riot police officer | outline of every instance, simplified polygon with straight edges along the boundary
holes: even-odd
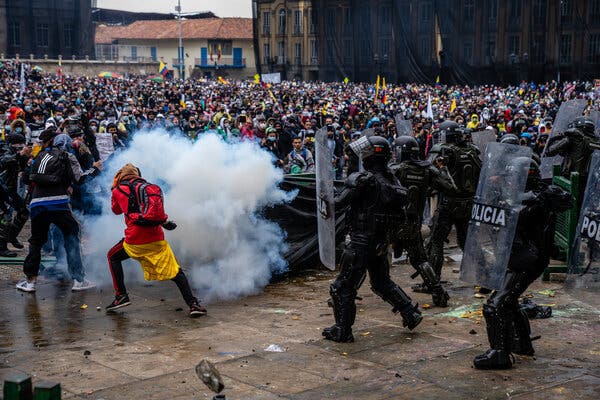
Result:
[[[11,243],[14,248],[23,249],[23,244],[19,242],[18,237],[29,216],[29,212],[24,199],[19,195],[17,190],[19,177],[19,173],[25,169],[32,151],[31,147],[25,145],[26,140],[24,135],[17,133],[12,133],[7,136],[6,144],[3,143],[0,147],[0,200],[14,209],[15,213],[14,217],[10,221],[3,220],[0,226],[0,256],[7,257],[16,257],[17,254],[7,249],[7,243]]]
[[[354,142],[353,151],[360,153],[364,168],[363,172],[354,173],[347,178],[344,189],[336,199],[336,207],[349,206],[348,218],[350,226],[350,243],[345,247],[340,264],[340,273],[330,287],[330,292],[334,309],[335,325],[322,331],[326,339],[338,342],[353,342],[352,327],[355,320],[356,310],[355,300],[357,292],[368,270],[373,292],[392,305],[394,312],[400,312],[403,319],[403,325],[412,330],[421,322],[422,317],[417,305],[413,305],[410,297],[395,283],[391,280],[389,272],[388,247],[396,236],[398,227],[406,221],[403,206],[406,201],[406,193],[387,166],[392,154],[387,139],[377,136],[365,136]]]
[[[443,245],[449,234],[454,224],[456,228],[457,240],[460,247],[463,251],[471,212],[473,198],[476,192],[481,166],[480,152],[476,146],[469,142],[465,141],[463,128],[453,121],[445,121],[439,125],[438,136],[445,137],[445,143],[437,144],[429,151],[429,160],[435,163],[443,162],[448,169],[451,178],[457,189],[455,193],[449,194],[441,192],[439,196],[438,207],[434,215],[428,250],[429,259],[438,278],[440,277],[443,261]]]
[[[526,188],[528,192],[527,200],[522,202],[525,207],[520,211],[515,235],[507,268],[501,289],[492,294],[483,308],[483,314],[485,319],[490,349],[473,360],[476,369],[507,369],[512,367],[511,353],[533,356],[534,350],[531,342],[529,321],[525,312],[520,310],[518,300],[532,282],[540,276],[548,265],[552,248],[556,214],[572,207],[571,195],[558,187],[544,183],[541,179],[537,162],[531,161]]]
[[[407,190],[408,197],[406,209],[407,223],[403,226],[397,239],[394,244],[394,251],[395,257],[399,257],[406,249],[411,264],[422,278],[427,291],[431,292],[434,304],[441,307],[446,307],[449,297],[446,291],[441,286],[439,277],[435,273],[428,260],[424,246],[421,231],[421,224],[428,191],[432,188],[440,192],[450,194],[457,190],[450,178],[428,161],[419,160],[420,149],[416,140],[411,136],[402,136],[395,140],[396,154],[396,163],[391,165],[391,169],[400,182]]]
[[[589,171],[588,171],[591,156],[594,150],[600,150],[600,139],[595,136],[595,125],[593,120],[589,117],[583,116],[575,119],[568,125],[568,129],[561,135],[554,136],[547,146],[546,156],[562,155],[564,157],[561,166],[561,175],[569,179],[571,172],[575,172],[579,173],[580,193],[584,192]],[[579,196],[581,201],[583,196]]]

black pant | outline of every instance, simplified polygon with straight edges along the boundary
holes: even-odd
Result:
[[[127,294],[126,287],[124,281],[124,274],[122,265],[122,261],[130,258],[128,254],[125,251],[123,245],[123,239],[110,249],[107,255],[109,266],[113,281],[114,288],[117,295]],[[180,268],[176,276],[171,279],[178,287],[187,305],[190,306],[198,301],[193,294],[186,276],[181,268]]]
[[[430,239],[428,246],[429,260],[437,276],[440,277],[444,258],[443,253],[444,243],[451,231],[453,225],[456,227],[457,241],[460,248],[464,250],[470,217],[465,215],[456,215],[451,208],[440,207],[436,211],[433,218],[433,225],[431,230]]]
[[[9,191],[3,194],[4,199],[15,211],[15,215],[11,221],[6,221],[6,223],[0,224],[0,250],[7,250],[7,242],[15,240],[21,231],[26,222],[29,217],[29,212],[24,200],[20,197],[16,191]]]
[[[82,282],[85,274],[83,268],[81,256],[80,240],[79,236],[80,230],[79,225],[70,210],[60,210],[58,211],[43,211],[31,219],[31,236],[29,240],[30,245],[28,254],[23,265],[24,274],[30,279],[38,275],[40,266],[42,246],[46,243],[50,226],[52,224],[56,225],[61,231],[65,240],[65,248],[67,255],[67,259],[68,269],[72,279]]]
[[[371,288],[374,293],[393,306],[395,312],[402,312],[412,307],[411,299],[390,277],[390,267],[386,253],[376,254],[373,248],[369,246],[363,246],[352,243],[345,248],[342,256],[339,274],[331,285],[330,292],[334,305],[334,314],[338,327],[349,328],[354,324],[356,312],[355,300],[357,292],[365,278],[366,273],[369,273]]]

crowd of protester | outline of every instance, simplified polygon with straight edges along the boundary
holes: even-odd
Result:
[[[45,72],[7,60],[0,67],[3,84],[0,89],[1,149],[3,156],[18,154],[15,162],[0,162],[4,199],[1,209],[6,225],[17,207],[9,200],[15,191],[27,204],[27,186],[21,178],[16,185],[6,181],[8,176],[25,175],[31,159],[41,150],[40,136],[49,130],[56,133],[55,145],[72,154],[83,172],[98,168],[115,152],[129,144],[133,136],[146,129],[159,128],[194,141],[206,133],[218,134],[226,141],[252,141],[273,155],[274,164],[290,174],[314,172],[314,137],[317,130],[327,128],[338,178],[342,177],[350,162],[343,148],[366,129],[371,128],[392,142],[398,133],[396,125],[399,120],[409,120],[424,157],[432,145],[436,126],[447,119],[457,121],[473,131],[491,130],[498,138],[508,133],[516,134],[522,145],[531,146],[536,153],[541,154],[552,128],[554,118],[561,103],[568,99],[581,98],[589,102],[588,113],[599,108],[600,87],[593,82],[551,82],[543,84],[525,83],[514,86],[457,86],[414,84],[391,85],[377,89],[374,84],[305,82],[285,82],[273,85],[243,81],[222,82],[205,80],[168,81],[160,82],[139,76],[116,79],[93,77],[77,77]],[[72,207],[82,213],[96,214],[102,211],[94,196],[101,190],[93,179],[73,184],[71,198]],[[7,234],[4,242],[20,248],[15,229]],[[15,256],[5,245],[0,250],[1,256]],[[50,251],[59,237],[45,246]]]

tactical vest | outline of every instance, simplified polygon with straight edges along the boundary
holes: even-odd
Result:
[[[448,168],[456,186],[461,194],[468,197],[475,195],[477,189],[479,177],[481,169],[481,161],[478,154],[479,150],[474,145],[468,144],[461,146],[453,144],[447,144],[442,147],[442,154],[448,158]]]

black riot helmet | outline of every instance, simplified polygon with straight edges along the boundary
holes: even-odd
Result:
[[[395,140],[395,144],[397,161],[401,162],[409,160],[418,160],[420,153],[420,148],[415,138],[411,136],[401,136]]]
[[[519,138],[514,134],[507,134],[503,135],[500,141],[500,143],[510,144],[515,145],[519,145],[520,143]]]
[[[576,117],[570,124],[569,122],[568,128],[573,128],[578,130],[587,136],[594,137],[595,135],[595,125],[594,121],[590,118],[586,116]]]
[[[374,170],[379,170],[387,168],[387,164],[391,157],[391,151],[389,143],[385,138],[378,136],[362,136],[361,138],[349,144],[348,147],[362,160],[364,168],[369,171]]]
[[[463,132],[461,129],[459,124],[453,121],[444,121],[439,125],[437,130],[438,136],[444,136],[446,143],[458,143],[462,142],[463,138]]]

